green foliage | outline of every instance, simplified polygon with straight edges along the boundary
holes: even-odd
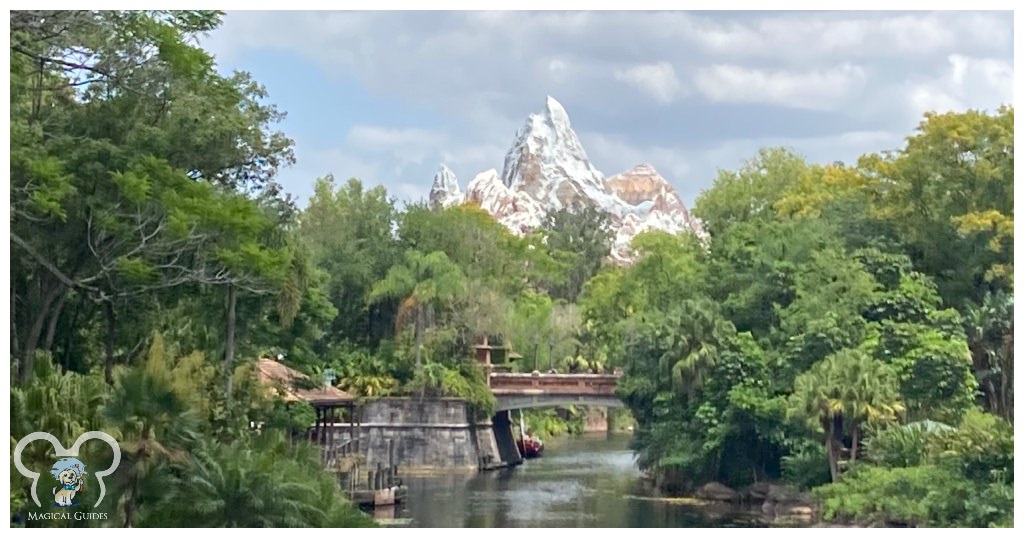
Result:
[[[316,412],[312,406],[304,402],[283,402],[279,401],[274,403],[272,410],[268,412],[265,427],[284,431],[292,437],[297,437],[309,430],[310,426],[316,422]]]
[[[760,149],[758,156],[749,160],[736,172],[720,170],[712,188],[700,193],[693,212],[707,224],[708,230],[713,238],[733,224],[738,222],[770,220],[775,211],[774,205],[791,185],[795,184],[808,168],[804,160],[783,148]]]
[[[900,425],[889,425],[872,432],[870,438],[865,441],[865,447],[870,461],[882,465],[898,467],[910,467],[919,465],[932,460],[933,448],[942,445],[940,440],[955,431],[954,427],[941,423],[927,420]]]
[[[799,446],[781,459],[781,476],[783,480],[802,489],[809,489],[829,483],[831,480],[828,461],[823,445],[809,443]]]
[[[986,396],[985,400],[986,408],[1006,420],[1013,420],[1013,296],[1001,291],[987,294],[980,306],[970,306],[966,309],[964,322],[968,345],[971,351],[974,374]]]
[[[549,409],[532,409],[523,411],[526,424],[526,433],[537,436],[542,439],[564,435],[582,435],[584,427],[584,413],[573,405],[567,408]],[[517,420],[513,417],[513,430],[517,430]]]
[[[1001,107],[994,115],[972,110],[961,113],[928,114],[903,150],[882,156],[872,155],[861,159],[861,168],[884,184],[879,211],[894,226],[916,268],[933,277],[946,304],[961,308],[968,301],[979,302],[988,291],[1012,289],[1012,233],[1013,163],[1013,107]]]
[[[111,525],[152,526],[367,526],[373,523],[343,497],[336,483],[321,470],[319,449],[303,442],[285,441],[294,433],[304,433],[313,421],[313,411],[307,404],[286,404],[280,400],[264,401],[263,388],[245,383],[245,366],[239,367],[238,401],[256,414],[250,416],[228,415],[235,427],[217,427],[219,384],[212,384],[199,353],[174,361],[161,335],[156,334],[144,364],[116,371],[114,386],[106,386],[101,374],[59,373],[45,355],[35,362],[36,374],[26,386],[12,388],[12,434],[21,436],[31,431],[45,430],[71,440],[87,430],[105,430],[119,440],[123,460],[109,484],[103,508],[112,518],[98,523]],[[53,463],[45,448],[36,442],[27,449],[22,460],[40,469]],[[16,472],[12,476],[12,508],[16,513],[27,508],[26,485]],[[109,450],[86,445],[87,457],[99,467],[110,458]],[[249,431],[249,420],[264,424],[260,434]],[[60,394],[61,400],[51,405],[45,403],[46,396]]]
[[[332,176],[317,180],[313,195],[301,216],[298,234],[309,248],[314,265],[324,272],[323,291],[336,312],[330,316],[329,330],[322,338],[331,344],[346,340],[373,345],[390,332],[393,321],[393,310],[380,306],[367,307],[367,299],[374,284],[382,279],[392,265],[399,259],[400,251],[392,235],[392,228],[398,215],[393,198],[388,197],[383,187],[365,189],[361,181],[353,179],[337,187]]]
[[[238,528],[277,527],[373,527],[372,521],[344,498],[337,484],[321,470],[319,456],[313,447],[302,444],[291,446],[280,436],[266,435],[234,442],[228,445],[203,446],[194,462],[183,468],[166,508],[144,521],[144,526],[178,526],[182,525]]]
[[[823,500],[823,517],[828,520],[850,521],[859,525],[874,526],[954,526],[963,525],[964,499],[968,497],[973,486],[967,481],[948,470],[934,466],[887,468],[866,466],[858,468],[845,477],[841,482],[824,486],[814,491]]]
[[[564,280],[551,284],[550,293],[553,298],[575,302],[587,280],[591,278],[601,266],[604,259],[609,255],[614,235],[609,225],[609,216],[598,208],[590,205],[583,205],[564,208],[551,212],[545,216],[544,225],[546,244],[554,259],[565,265]]]
[[[892,362],[901,381],[901,393],[906,401],[911,415],[918,417],[934,417],[940,420],[956,420],[973,402],[977,383],[970,370],[971,363],[968,350],[962,340],[950,340],[937,331],[930,331],[921,336],[917,346]]]
[[[479,420],[493,416],[496,405],[496,401],[487,383],[483,370],[472,361],[464,360],[455,368],[450,368],[441,363],[426,363],[406,386],[410,394],[420,397],[451,397],[463,399],[467,402],[474,417]]]

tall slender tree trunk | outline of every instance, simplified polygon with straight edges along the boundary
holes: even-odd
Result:
[[[70,370],[71,346],[74,331],[77,326],[77,322],[86,299],[80,296],[77,302],[69,325],[63,340],[63,366],[65,371]]]
[[[421,356],[422,340],[424,309],[421,305],[417,309],[414,335],[416,351],[415,350],[416,370],[418,373],[422,367]]]
[[[1000,368],[1000,375],[1001,379],[1000,388],[1000,396],[1001,416],[1012,424],[1014,415],[1012,389],[1013,377],[1013,335],[1012,330],[1008,334],[1004,334],[1003,339],[1004,347],[1002,355],[1003,359]]]
[[[16,357],[21,356],[19,352],[18,328],[16,314],[16,290],[13,278],[12,279],[10,289],[10,300],[11,302],[10,307],[11,351],[12,355]]]
[[[36,313],[25,337],[22,355],[22,362],[18,377],[20,385],[27,381],[33,368],[34,357],[49,313],[56,297],[66,287],[61,284],[45,290],[40,289],[40,298],[39,309]]]
[[[995,383],[990,376],[985,382],[983,392],[986,394],[988,402],[988,411],[993,414],[1001,416],[1000,409],[998,392],[997,391]]]
[[[227,379],[226,382],[226,398],[230,401],[232,390],[233,373],[232,368],[234,354],[235,340],[236,310],[237,291],[234,285],[228,284],[227,307],[227,315],[225,345],[225,352],[224,367]]]
[[[112,372],[114,364],[114,352],[115,338],[116,318],[112,300],[104,303],[105,315],[107,324],[106,347],[106,352],[104,372],[105,381],[109,384],[113,385],[113,377]]]
[[[859,436],[859,425],[854,424],[852,428],[852,432],[851,461],[856,462],[858,454]]]
[[[129,498],[126,503],[125,510],[125,519],[123,527],[126,528],[132,528],[133,524],[134,514],[137,502],[138,492],[138,479],[133,481]]]
[[[834,435],[835,431],[835,422],[831,418],[827,418],[825,428],[825,437],[826,451],[830,474],[832,482],[838,482],[839,477],[838,468],[837,453],[835,449]]]
[[[53,342],[55,338],[56,330],[63,309],[70,294],[66,292],[61,294],[50,318],[45,339],[43,348],[47,351],[52,351]]]

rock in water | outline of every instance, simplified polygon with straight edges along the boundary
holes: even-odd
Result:
[[[718,482],[709,482],[696,491],[696,497],[704,499],[731,502],[738,500],[738,493],[734,490]]]

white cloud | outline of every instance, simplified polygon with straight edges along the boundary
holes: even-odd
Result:
[[[896,15],[883,13],[787,13],[743,20],[696,17],[685,21],[685,38],[711,53],[748,57],[782,57],[802,59],[832,57],[838,54],[853,58],[900,55],[920,57],[960,47],[969,46],[990,49],[1005,49],[1012,41],[1012,27],[1007,18],[997,13],[967,13],[933,12]]]
[[[616,70],[614,74],[615,79],[626,83],[645,92],[661,103],[670,103],[680,90],[682,85],[676,75],[675,70],[670,63],[662,61],[652,64],[637,65],[624,70]]]
[[[1013,102],[1013,66],[1010,62],[988,58],[974,58],[959,54],[953,54],[948,57],[948,66],[945,72],[933,78],[908,84],[906,104],[908,113],[916,122],[925,111],[945,112],[950,111],[960,111],[970,108],[993,110],[1002,104]]]
[[[428,157],[436,157],[449,141],[444,134],[424,129],[414,128],[386,128],[374,126],[356,125],[350,129],[345,138],[346,143],[353,148],[366,151],[382,153],[390,156],[397,161],[399,172],[405,164],[422,164]]]
[[[843,106],[847,100],[858,95],[865,86],[867,78],[864,69],[859,66],[847,64],[821,71],[797,72],[781,70],[772,71],[725,64],[720,64],[699,70],[695,82],[698,89],[711,101],[739,103],[763,103],[800,108],[828,110]]]
[[[287,111],[309,106],[301,101],[279,101],[281,95],[295,95],[294,85],[274,79],[274,62],[290,61],[319,70],[336,87],[337,102],[316,104],[342,131],[313,138],[302,134],[319,112],[292,113],[288,120],[288,134],[297,140],[298,165],[282,172],[283,183],[303,187],[330,170],[340,177],[358,175],[370,184],[384,182],[395,194],[410,193],[419,181],[426,190],[438,161],[446,161],[464,182],[483,169],[501,166],[504,154],[526,116],[540,110],[548,93],[564,103],[594,164],[610,175],[647,161],[675,184],[689,203],[697,190],[710,184],[716,167],[734,167],[764,144],[789,143],[815,160],[851,159],[864,152],[899,146],[927,109],[993,108],[1012,99],[1013,14],[992,12],[727,12],[564,12],[542,11],[438,12],[285,12],[229,12],[223,26],[203,42],[226,68],[265,70],[258,77],[269,89],[271,101]],[[391,103],[438,119],[436,124],[405,127],[397,116],[349,128],[346,96],[354,94],[369,98],[385,112]],[[681,98],[689,93],[703,95],[702,102]]]

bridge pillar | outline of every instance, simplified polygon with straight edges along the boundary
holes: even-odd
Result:
[[[501,461],[510,466],[522,464],[523,459],[515,442],[512,429],[511,411],[499,411],[492,420],[493,430],[496,443]]]

